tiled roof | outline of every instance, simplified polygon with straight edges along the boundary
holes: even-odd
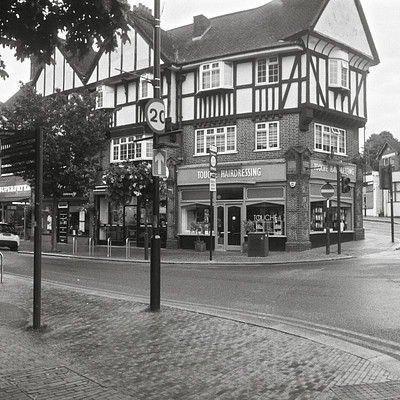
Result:
[[[400,154],[400,142],[393,138],[394,139],[389,139],[389,137],[379,151],[377,155],[377,157],[381,157],[382,154],[384,150],[388,147],[390,147],[396,154]]]
[[[209,20],[211,24],[210,28],[200,40],[193,41],[194,24],[192,24],[174,29],[167,32],[175,46],[174,53],[176,63],[186,63],[218,57],[265,49],[282,45],[282,41],[287,40],[286,44],[291,43],[289,39],[295,40],[298,34],[312,28],[328,0],[275,0],[257,8],[216,17]]]
[[[256,51],[294,44],[299,44],[302,34],[313,28],[329,0],[273,0],[264,5],[253,9],[233,13],[209,19],[204,16],[194,17],[201,25],[196,27],[192,24],[166,31],[161,30],[161,57],[164,62],[181,65]],[[153,41],[153,17],[150,10],[141,5],[134,7],[131,18],[131,24],[150,45]],[[81,79],[86,82],[102,52],[89,51],[82,59],[67,53],[61,44],[60,49],[64,54]],[[193,36],[198,36],[198,40],[193,40]],[[354,0],[360,7],[359,0]],[[366,25],[367,34],[370,35]],[[37,69],[32,71],[38,73]]]

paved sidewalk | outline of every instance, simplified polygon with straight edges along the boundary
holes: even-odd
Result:
[[[337,244],[330,245],[330,254],[326,254],[326,247],[322,247],[300,252],[292,252],[270,251],[267,257],[248,257],[247,253],[238,252],[213,251],[212,260],[210,260],[210,252],[196,252],[193,250],[187,250],[161,249],[161,263],[180,263],[233,264],[276,263],[309,262],[324,260],[341,259],[390,250],[399,247],[399,242],[391,243],[390,224],[387,224],[387,236],[375,236],[366,231],[366,239],[361,241],[353,242],[345,242],[341,244],[341,254],[338,255]],[[74,252],[72,243],[64,244],[58,243],[56,253],[50,251],[51,247],[48,240],[43,243],[42,250],[45,255],[68,257],[73,256],[83,258],[93,258],[108,259],[119,261],[128,259],[137,262],[150,262],[150,251],[149,249],[147,261],[145,258],[145,252],[143,248],[131,247],[128,255],[125,247],[121,246],[112,246],[110,257],[107,257],[107,246],[96,246],[93,255],[89,255],[89,247],[87,241],[81,237],[77,247]],[[33,252],[34,245],[32,241],[22,241],[20,248],[20,252]],[[390,223],[390,218],[369,218],[368,220],[378,223]]]
[[[347,352],[336,346],[314,341],[272,329],[163,306],[160,313],[150,313],[147,306],[126,296],[108,296],[96,292],[47,283],[42,284],[42,320],[45,325],[39,333],[29,328],[32,320],[32,281],[6,274],[0,288],[0,400],[21,400],[25,399],[46,400],[108,399],[159,400],[229,400],[294,399],[337,400],[400,399],[400,362],[372,351],[349,345]],[[364,242],[343,243],[343,257],[372,253],[372,249],[394,253],[396,247],[385,237],[369,237]],[[274,254],[264,259],[288,262],[325,257],[324,248],[311,250],[307,255]],[[193,260],[199,254],[170,250],[162,253],[163,258],[175,262]],[[240,253],[233,256],[225,253],[216,262],[242,261],[249,259]],[[28,242],[20,247],[28,251]],[[120,254],[119,260],[124,259],[124,254]]]

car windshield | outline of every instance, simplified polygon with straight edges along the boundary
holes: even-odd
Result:
[[[0,224],[0,233],[14,233],[14,228],[12,226],[8,225],[4,225]]]

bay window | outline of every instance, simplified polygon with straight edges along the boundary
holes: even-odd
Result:
[[[153,76],[150,74],[144,74],[140,76],[139,87],[139,100],[141,100],[148,99],[153,97],[153,86],[152,82]]]
[[[344,89],[349,89],[349,65],[347,61],[340,59],[329,59],[329,87]]]
[[[200,74],[199,85],[200,91],[204,91],[208,90],[225,88],[226,89],[233,89],[233,75],[232,64],[220,61],[216,62],[205,64],[200,67]]]

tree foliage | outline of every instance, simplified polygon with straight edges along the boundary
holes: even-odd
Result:
[[[378,171],[379,169],[379,162],[377,158],[379,152],[387,141],[394,141],[398,142],[398,140],[392,136],[394,135],[387,131],[383,131],[378,134],[373,134],[369,137],[365,143],[364,156],[366,164],[370,166],[373,170]]]
[[[105,144],[107,139],[106,134],[109,128],[110,114],[103,110],[95,110],[95,94],[86,91],[68,96],[60,92],[48,97],[39,96],[31,85],[24,85],[14,102],[9,105],[4,104],[0,105],[0,112],[1,118],[0,125],[1,129],[32,129],[39,127],[43,133],[44,143],[44,160],[43,164],[44,176],[44,195],[59,199],[64,192],[75,192],[83,196],[93,185],[97,170],[100,162],[99,153]],[[28,181],[33,182],[33,171],[25,171],[22,176]]]
[[[118,36],[126,37],[126,33],[129,29],[128,22],[130,7],[127,0],[39,0],[30,1],[8,0],[1,0],[0,9],[0,44],[14,49],[16,58],[22,60],[31,56],[36,56],[39,62],[49,63],[55,46],[60,42],[60,32],[65,36],[65,44],[66,50],[79,55],[84,55],[94,43],[108,51],[115,48]],[[4,79],[7,75],[4,61],[0,58],[0,74]]]
[[[56,205],[59,198],[66,192],[74,192],[78,195],[87,195],[90,189],[94,187],[102,150],[107,140],[110,117],[110,112],[95,109],[96,94],[85,91],[75,94],[66,95],[60,92],[48,97],[43,97],[37,94],[34,88],[29,85],[23,85],[18,95],[12,103],[0,104],[0,129],[19,130],[40,128],[43,135],[43,150],[44,154],[43,165],[43,195],[53,199],[53,207],[52,212],[53,226],[52,249],[55,250],[56,242],[55,237]],[[34,187],[34,171],[25,171],[20,175]]]
[[[151,165],[146,162],[140,163],[135,163],[130,161],[126,161],[119,164],[111,164],[103,176],[103,182],[107,187],[108,196],[111,201],[118,205],[124,205],[129,204],[133,197],[138,197],[143,204],[148,204],[151,200],[153,196],[153,192],[154,182],[152,174]],[[165,197],[166,191],[166,184],[160,179],[160,194]]]

